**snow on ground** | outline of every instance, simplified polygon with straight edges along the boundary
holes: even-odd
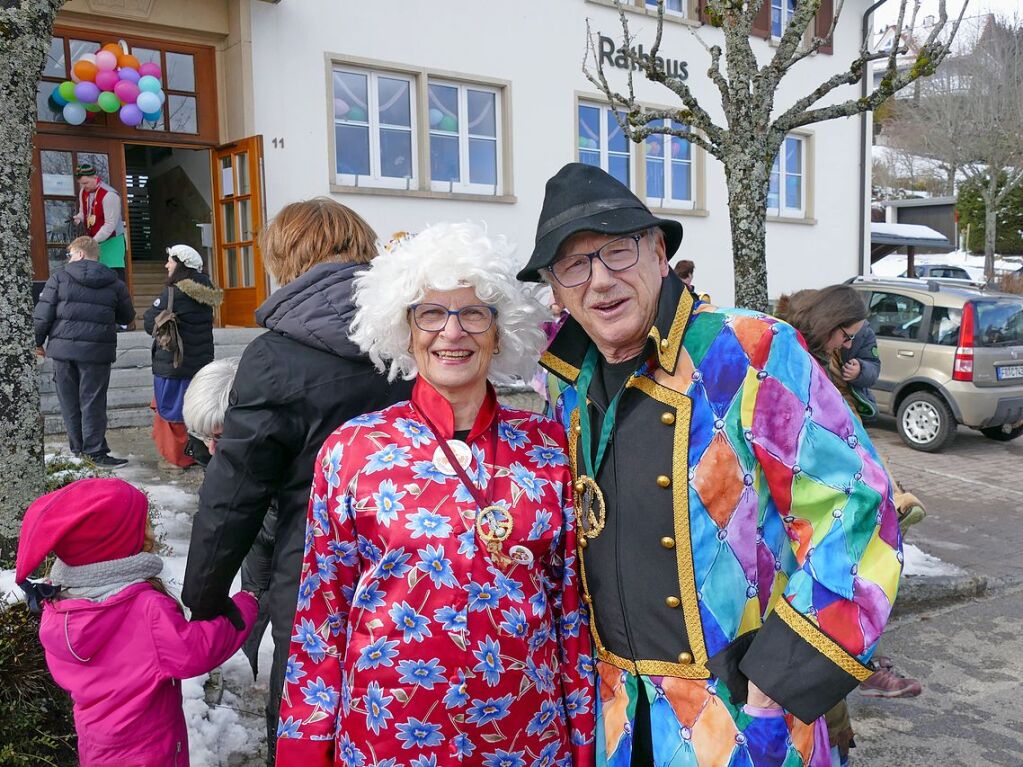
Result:
[[[903,543],[904,566],[903,575],[908,576],[940,576],[961,575],[966,572],[954,564],[946,562],[928,554],[912,544]]]
[[[916,254],[915,259],[915,264],[931,264],[959,266],[965,269],[973,280],[984,281],[984,255],[969,254],[963,251],[953,251],[948,253],[930,254]],[[870,267],[872,274],[879,277],[894,277],[904,274],[906,270],[907,255],[895,253],[884,257]],[[995,272],[1011,272],[1020,268],[1020,261],[1003,258],[996,254],[995,261]]]

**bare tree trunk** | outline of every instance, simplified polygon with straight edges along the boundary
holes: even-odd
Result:
[[[766,228],[767,188],[770,170],[762,158],[757,158],[755,147],[751,145],[744,151],[735,151],[726,156],[725,171],[729,202],[729,213],[733,258],[735,305],[764,312],[768,310],[766,258]]]
[[[32,319],[32,266],[29,248],[30,194],[29,182],[33,155],[32,142],[35,126],[36,83],[50,42],[54,18],[64,0],[0,0],[0,146],[4,146],[4,160],[0,164],[0,564],[13,560],[20,519],[26,507],[44,489],[43,435]]]
[[[987,188],[982,196],[985,203],[985,221],[984,268],[985,278],[989,284],[994,282],[994,257],[996,244],[998,203],[1000,196],[998,192],[998,173],[990,173]]]

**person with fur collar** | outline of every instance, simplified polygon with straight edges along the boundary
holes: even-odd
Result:
[[[163,567],[148,520],[148,500],[140,490],[118,478],[81,479],[35,500],[26,511],[21,528],[16,563],[16,582],[28,597],[30,609],[42,610],[40,638],[51,675],[72,696],[80,766],[185,767],[189,765],[187,732],[179,680],[208,673],[235,653],[251,630],[257,613],[257,599],[245,591],[232,597],[243,624],[237,629],[227,617],[189,622],[158,577]],[[50,554],[57,555],[46,582],[33,582],[28,579]]]
[[[187,439],[182,413],[184,395],[193,376],[214,359],[213,321],[215,308],[223,301],[223,291],[213,286],[203,271],[202,256],[190,246],[178,244],[168,248],[166,267],[168,275],[163,292],[143,316],[146,333],[153,335],[157,318],[165,309],[171,309],[175,315],[181,346],[179,350],[162,349],[154,339],[152,350],[152,369],[154,380],[154,412],[153,438],[162,457],[174,467],[187,468],[196,462],[184,452]]]

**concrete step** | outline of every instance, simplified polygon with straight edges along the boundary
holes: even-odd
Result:
[[[144,426],[152,422],[152,413],[149,406],[153,396],[153,381],[151,369],[151,337],[142,331],[118,333],[117,359],[112,366],[108,397],[108,428]],[[41,399],[41,409],[44,415],[46,434],[58,434],[65,431],[55,390],[52,360],[44,359],[39,368]],[[215,358],[220,359],[241,355],[250,341],[265,331],[261,328],[214,328]]]
[[[112,368],[110,380],[109,389],[148,388],[152,386],[152,374],[150,368]],[[55,394],[55,381],[52,370],[48,371],[40,371],[40,391],[42,395]]]
[[[153,411],[147,406],[138,408],[108,409],[108,429],[151,426],[153,418]],[[47,436],[66,433],[60,412],[46,414],[44,421],[44,431]]]

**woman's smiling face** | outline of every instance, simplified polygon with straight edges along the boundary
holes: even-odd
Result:
[[[421,376],[446,398],[451,400],[461,394],[470,392],[485,384],[488,371],[497,346],[497,326],[495,320],[485,332],[475,333],[466,332],[455,315],[448,314],[442,329],[434,331],[423,331],[410,314],[411,338],[411,350]],[[485,307],[471,286],[451,290],[428,290],[417,305],[433,304],[453,312],[470,306]],[[434,320],[440,318],[440,307],[431,312],[437,314]]]

